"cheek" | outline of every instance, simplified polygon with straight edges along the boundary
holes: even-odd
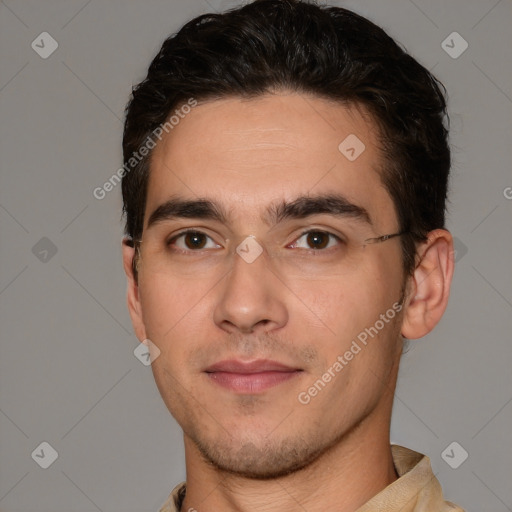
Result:
[[[400,287],[396,282],[387,284],[376,282],[378,271],[372,278],[362,275],[344,278],[342,283],[331,283],[323,288],[324,293],[316,296],[317,311],[326,327],[322,329],[323,335],[315,337],[324,364],[320,364],[313,369],[305,391],[309,390],[319,396],[310,402],[314,406],[311,410],[330,418],[334,424],[342,423],[374,406],[389,386],[389,379],[396,360],[396,351],[392,348],[397,346],[398,326],[398,315],[392,305],[397,301]],[[391,292],[393,285],[397,294]]]
[[[212,285],[204,280],[200,279],[176,279],[154,274],[155,275],[142,275],[139,284],[139,291],[143,320],[148,338],[163,350],[177,349],[181,346],[192,346],[197,338],[197,332],[200,327],[206,325],[204,319],[208,315],[209,301]],[[170,342],[174,339],[180,339],[180,344]]]
[[[189,363],[193,355],[201,351],[201,344],[207,337],[204,332],[208,327],[207,318],[211,318],[211,306],[209,302],[212,285],[196,278],[195,280],[170,278],[159,275],[146,275],[140,275],[139,286],[140,299],[147,336],[159,349],[159,354],[151,366],[156,383],[162,396],[170,411],[174,415],[184,408],[187,398],[191,393],[200,398],[200,394],[194,388],[196,384]]]
[[[308,318],[315,323],[302,321],[304,329],[318,333],[317,337],[321,339],[321,350],[328,359],[335,361],[337,356],[344,353],[359,336],[364,342],[366,335],[368,343],[376,337],[380,340],[371,351],[366,350],[366,357],[358,355],[357,359],[364,360],[368,357],[378,359],[387,351],[389,344],[394,342],[395,337],[391,328],[397,312],[392,307],[400,299],[401,280],[400,267],[392,266],[384,260],[375,264],[370,268],[362,269],[358,273],[320,282],[305,284],[303,289],[302,301],[310,311]],[[380,315],[386,315],[383,321]],[[391,313],[386,316],[387,310]]]
[[[368,276],[357,274],[359,275],[346,275],[325,280],[306,283],[301,287],[301,293],[296,293],[300,298],[300,307],[309,313],[309,317],[313,320],[313,324],[309,323],[310,328],[320,329],[326,338],[322,346],[339,350],[344,346],[345,342],[357,334],[375,315],[379,309],[379,303],[382,299],[372,283],[368,283]]]

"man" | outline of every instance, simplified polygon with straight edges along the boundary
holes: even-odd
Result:
[[[123,144],[125,169],[122,185],[127,236],[123,244],[124,267],[128,278],[128,305],[137,337],[149,346],[155,380],[163,399],[184,432],[187,481],[175,488],[161,511],[340,511],[444,511],[461,509],[445,501],[427,457],[399,446],[390,446],[389,433],[394,390],[404,339],[417,339],[432,331],[446,309],[454,265],[452,237],[443,224],[450,156],[447,140],[445,100],[436,79],[375,25],[350,11],[291,0],[259,0],[227,13],[197,17],[165,42],[128,105]]]

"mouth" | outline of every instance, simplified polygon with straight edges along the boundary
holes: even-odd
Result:
[[[220,386],[235,392],[243,394],[249,394],[260,393],[271,388],[295,378],[302,373],[303,370],[285,365],[276,361],[264,360],[256,360],[248,362],[239,360],[226,360],[214,364],[205,370],[207,377],[214,383]]]

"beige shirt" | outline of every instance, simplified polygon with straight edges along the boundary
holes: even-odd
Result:
[[[419,453],[398,445],[391,445],[393,460],[399,478],[388,486],[357,510],[357,512],[464,512],[462,508],[444,500],[441,487],[432,471],[429,458]],[[184,498],[186,489],[185,483],[181,483],[173,490],[168,499],[159,512],[179,512]]]

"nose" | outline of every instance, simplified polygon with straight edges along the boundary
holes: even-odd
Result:
[[[250,333],[259,334],[272,331],[285,325],[288,320],[288,312],[285,301],[287,288],[273,270],[269,266],[267,255],[265,251],[251,263],[247,261],[236,252],[233,257],[233,265],[231,270],[224,279],[214,313],[214,320],[217,325],[224,330],[231,333],[237,332],[246,334]]]

